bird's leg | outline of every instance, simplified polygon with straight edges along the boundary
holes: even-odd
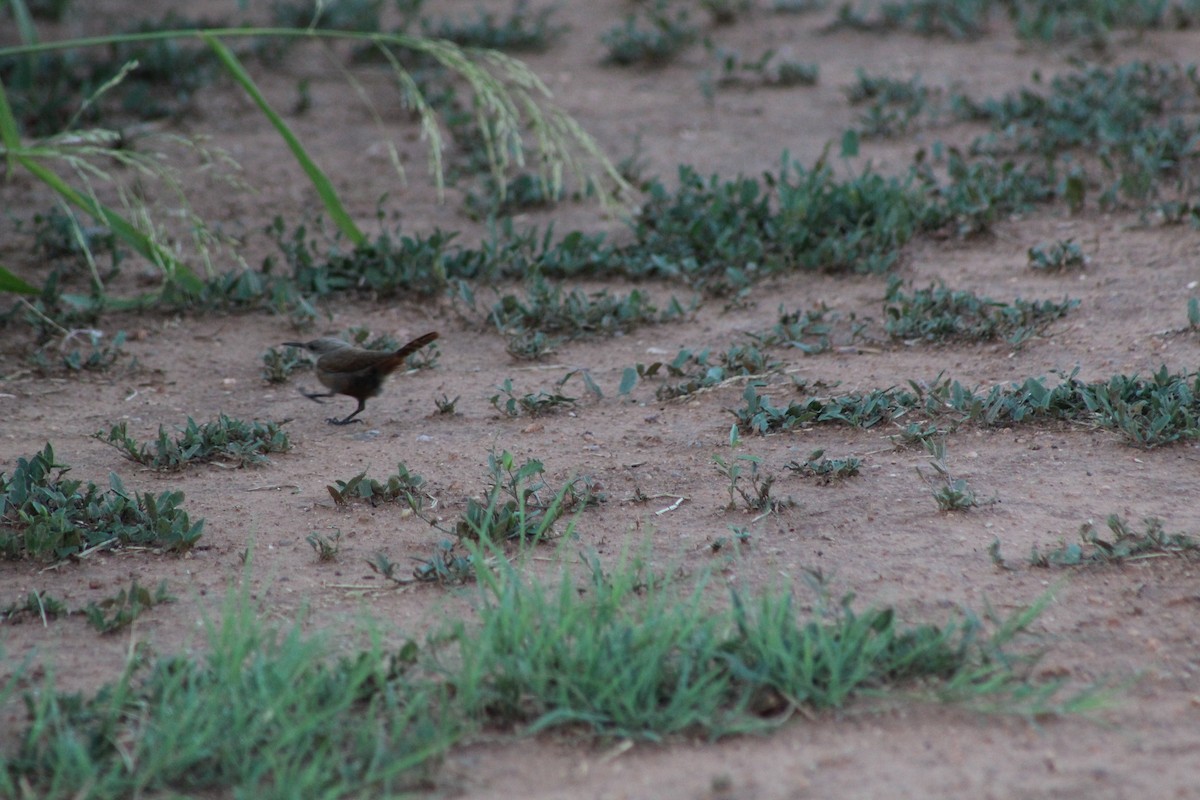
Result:
[[[327,423],[334,425],[344,425],[361,422],[362,421],[353,418],[365,409],[365,400],[359,400],[356,410],[343,419],[339,420],[335,418],[328,418]]]

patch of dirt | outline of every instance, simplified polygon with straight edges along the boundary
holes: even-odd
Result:
[[[778,311],[828,307],[878,324],[887,278],[794,274],[756,286],[736,309],[706,301],[687,321],[564,345],[538,365],[512,361],[495,331],[441,303],[334,302],[315,333],[362,325],[401,339],[440,330],[437,368],[395,377],[354,427],[327,427],[324,417],[354,409],[348,397],[317,407],[296,391],[315,384],[310,373],[277,388],[260,378],[261,354],[297,334],[284,318],[264,315],[110,316],[101,326],[137,333],[125,348],[138,367],[85,377],[40,377],[28,369],[26,337],[10,326],[0,349],[0,469],[51,443],[74,477],[104,483],[114,470],[136,491],[184,490],[189,514],[207,520],[202,545],[182,559],[126,550],[47,570],[43,564],[0,561],[0,607],[39,589],[77,608],[111,595],[134,578],[146,586],[165,580],[181,601],[147,611],[128,636],[100,637],[81,618],[0,627],[9,665],[32,653],[53,666],[63,688],[91,688],[117,674],[134,638],[164,651],[193,646],[253,546],[252,592],[269,618],[340,629],[370,613],[398,640],[420,632],[441,612],[470,613],[455,593],[430,585],[388,589],[365,562],[379,551],[398,563],[425,556],[443,535],[392,505],[334,508],[325,486],[365,470],[382,479],[401,461],[426,478],[447,519],[483,488],[489,449],[543,460],[552,483],[583,473],[597,479],[609,501],[579,518],[577,543],[607,559],[649,535],[656,564],[698,571],[714,566],[731,582],[805,589],[804,570],[818,569],[865,604],[892,604],[911,621],[941,621],[959,606],[1010,613],[1053,589],[1054,601],[1033,627],[1048,650],[1041,670],[1078,686],[1100,680],[1122,686],[1101,718],[1022,721],[900,701],[797,719],[768,737],[624,747],[552,737],[458,748],[444,767],[441,792],[465,797],[588,798],[1064,798],[1195,797],[1200,779],[1199,564],[1167,557],[1058,573],[1027,566],[1029,549],[1075,540],[1081,523],[1117,512],[1133,523],[1159,516],[1169,531],[1200,531],[1196,492],[1200,452],[1190,443],[1143,452],[1109,433],[1082,426],[964,427],[948,439],[948,465],[993,504],[955,515],[939,512],[916,467],[928,468],[924,452],[895,449],[886,430],[825,427],[742,440],[798,506],[763,519],[726,508],[726,482],[713,470],[712,455],[724,452],[745,384],[736,381],[679,401],[658,402],[651,381],[618,398],[622,369],[671,357],[681,348],[722,350],[776,323]],[[548,52],[527,59],[561,103],[616,158],[632,153],[637,136],[645,174],[672,180],[680,162],[729,177],[775,170],[783,150],[807,166],[855,120],[843,94],[858,68],[994,95],[1068,68],[1063,52],[1020,43],[999,19],[981,42],[951,43],[898,34],[819,33],[830,13],[779,17],[763,9],[711,36],[750,57],[772,47],[821,66],[818,86],[792,89],[719,89],[710,103],[698,80],[716,62],[699,46],[661,70],[604,68],[598,37],[626,14],[626,4],[561,2],[553,20],[570,27]],[[971,387],[1077,370],[1082,379],[1198,367],[1200,336],[1187,329],[1186,300],[1200,278],[1200,235],[1184,228],[1141,227],[1136,214],[1070,213],[1053,205],[1000,223],[991,235],[966,242],[920,242],[907,248],[897,275],[921,287],[935,281],[1000,299],[1079,299],[1079,307],[1016,352],[1005,344],[905,345],[883,341],[809,357],[795,350],[775,351],[789,377],[856,392],[948,375]],[[409,233],[460,229],[466,242],[485,233],[459,211],[461,192],[451,187],[443,205],[423,176],[425,153],[410,119],[380,98],[381,128],[320,50],[300,47],[275,70],[254,72],[275,107],[290,109],[299,80],[310,81],[311,110],[287,119],[365,228],[382,196]],[[215,182],[188,187],[198,214],[246,240],[237,253],[253,265],[273,249],[260,231],[277,213],[292,225],[317,212],[317,199],[284,147],[242,94],[222,83],[197,95],[195,112],[160,128],[205,135],[240,161],[254,193],[238,193]],[[203,467],[165,476],[142,471],[90,435],[123,420],[137,439],[222,413],[245,420],[285,420],[295,449],[256,469]],[[606,396],[581,399],[578,410],[533,419],[500,417],[488,401],[507,377],[519,391],[548,390],[567,370],[587,368]],[[46,192],[20,179],[0,185],[2,261],[34,283],[44,278],[13,225],[50,206]],[[1189,59],[1200,50],[1200,33],[1184,31],[1117,40],[1112,59]],[[789,474],[783,466],[816,450],[863,459],[862,476],[827,486]],[[1082,273],[1038,274],[1026,266],[1029,246],[1068,237],[1082,244],[1091,262]],[[593,205],[568,204],[552,212],[520,215],[518,224],[555,222],[556,230],[620,230]],[[933,132],[863,150],[878,168],[899,170]],[[111,29],[138,4],[110,0],[91,4],[86,30]],[[342,531],[340,558],[319,564],[306,535]],[[752,543],[733,558],[708,546],[734,526],[749,527]],[[382,144],[395,140],[411,174],[405,185],[389,169]],[[370,97],[386,97],[387,75],[369,71],[358,76]],[[691,294],[677,285],[643,287],[660,301]],[[434,398],[460,396],[454,416],[435,414]],[[998,569],[987,553],[995,539],[1015,570]],[[767,392],[780,404],[792,391],[778,379]],[[228,14],[227,4],[211,2],[198,10]],[[473,1],[443,5],[474,15]]]

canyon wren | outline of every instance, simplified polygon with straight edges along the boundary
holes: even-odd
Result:
[[[337,338],[321,338],[305,342],[283,342],[285,346],[301,348],[317,355],[315,366],[317,379],[330,391],[326,393],[312,393],[300,390],[306,397],[320,403],[339,394],[350,396],[358,401],[357,409],[343,419],[327,418],[329,424],[342,425],[362,421],[353,419],[364,410],[367,399],[380,394],[386,378],[404,363],[407,357],[438,338],[438,332],[430,332],[411,341],[394,351],[363,350]]]

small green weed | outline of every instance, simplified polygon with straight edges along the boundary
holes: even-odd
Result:
[[[117,237],[109,227],[85,224],[75,211],[54,206],[45,214],[35,214],[33,218],[34,252],[39,256],[76,265],[80,268],[87,269],[93,264],[96,256],[105,253],[110,255],[111,265],[106,277],[115,276],[126,253],[117,246]]]
[[[725,508],[729,511],[736,510],[738,504],[736,498],[740,497],[746,510],[751,512],[778,513],[796,505],[795,501],[791,498],[780,499],[771,497],[771,490],[776,479],[774,475],[761,472],[761,457],[745,454],[740,454],[728,460],[717,454],[712,459],[718,473],[728,480],[729,501]],[[746,478],[749,486],[745,486]]]
[[[959,40],[972,40],[981,37],[987,31],[987,19],[992,0],[901,0],[880,3],[873,14],[856,8],[849,1],[840,7],[837,18],[827,30],[849,29],[882,33],[904,31],[930,37],[939,36]]]
[[[421,475],[411,472],[405,463],[401,461],[397,467],[397,471],[388,477],[384,483],[368,477],[366,470],[346,481],[336,480],[336,486],[330,485],[327,489],[335,504],[340,507],[346,506],[357,499],[365,500],[373,506],[386,502],[402,501],[404,505],[418,512],[423,507],[426,494],[426,481]]]
[[[391,561],[384,553],[375,553],[367,562],[372,571],[393,582],[401,585],[416,582],[431,582],[447,585],[467,583],[475,580],[477,571],[475,558],[472,554],[465,551],[461,540],[446,540],[439,541],[428,558],[412,557],[417,563],[408,578],[397,574],[399,565]]]
[[[671,61],[697,39],[698,31],[690,22],[687,10],[681,7],[673,11],[668,0],[654,0],[653,5],[642,9],[645,19],[641,20],[636,13],[629,14],[623,23],[602,34],[601,40],[607,49],[606,63],[622,66],[661,66]]]
[[[116,473],[110,473],[110,489],[104,490],[93,483],[64,479],[69,466],[56,463],[51,444],[30,458],[19,458],[11,478],[0,472],[0,556],[12,559],[27,557],[39,560],[57,560],[100,550],[130,545],[159,548],[167,551],[184,552],[191,548],[202,535],[204,521],[191,522],[179,505],[185,497],[182,492],[165,492],[158,495],[129,493]]]
[[[70,614],[65,603],[48,594],[36,591],[30,591],[23,602],[14,602],[6,608],[0,610],[0,623],[13,624],[21,621],[26,617],[40,619],[45,626],[49,620]]]
[[[126,333],[120,330],[108,341],[104,342],[105,332],[94,329],[76,329],[67,332],[56,346],[58,352],[51,356],[48,347],[38,348],[29,358],[42,374],[64,370],[71,373],[88,372],[103,372],[108,370],[125,354],[123,349],[126,341]],[[77,340],[83,339],[85,343],[83,347],[76,345]]]
[[[557,392],[551,393],[541,391],[518,396],[514,391],[511,379],[506,380],[496,388],[500,391],[490,398],[491,405],[507,417],[532,416],[539,416],[576,406],[576,399]]]
[[[166,580],[162,581],[154,592],[138,584],[135,578],[128,590],[122,588],[116,596],[104,599],[97,603],[89,603],[83,611],[89,624],[101,634],[111,634],[128,627],[145,610],[164,603],[173,602],[177,599],[168,593]]]
[[[1052,301],[1032,302],[1018,298],[1011,303],[1001,302],[966,291],[951,290],[942,285],[905,293],[899,280],[892,279],[884,301],[885,331],[894,338],[909,340],[942,341],[954,338],[985,340],[1003,338],[1011,345],[1017,348],[1080,304],[1078,300],[1064,299],[1060,304]]]
[[[445,18],[435,22],[427,19],[422,19],[421,24],[424,35],[434,38],[449,40],[463,47],[492,49],[513,52],[540,52],[548,49],[554,39],[564,32],[565,28],[551,24],[550,19],[556,10],[553,6],[531,13],[525,0],[517,0],[512,11],[507,18],[501,19],[487,10],[480,10],[476,19],[472,21],[461,21]]]
[[[831,350],[833,346],[831,337],[835,324],[841,320],[840,315],[822,304],[809,311],[797,310],[789,313],[780,305],[778,323],[769,330],[749,335],[765,347],[782,347],[798,349],[806,355],[814,355]],[[856,322],[853,314],[847,319],[852,329],[849,337],[851,342],[859,336],[862,326]]]
[[[1057,567],[1115,563],[1173,555],[1195,555],[1200,552],[1200,540],[1186,533],[1166,534],[1160,519],[1150,518],[1144,521],[1144,531],[1138,532],[1116,513],[1107,517],[1107,526],[1112,535],[1106,539],[1098,532],[1094,523],[1090,521],[1082,525],[1079,532],[1081,543],[1061,545],[1055,549],[1043,552],[1034,545],[1029,562],[1036,567]]]
[[[777,54],[773,49],[766,50],[757,59],[746,61],[735,51],[717,47],[706,41],[705,45],[719,64],[715,78],[708,72],[702,82],[702,89],[710,96],[713,87],[725,87],[738,86],[749,87],[760,86],[785,88],[817,85],[820,67],[816,64],[798,62],[776,58]]]
[[[946,448],[944,439],[931,439],[924,444],[929,455],[929,462],[934,471],[934,475],[928,475],[917,468],[918,475],[930,486],[939,510],[944,512],[963,511],[981,505],[980,501],[965,479],[953,477],[946,463]],[[997,502],[994,499],[986,502]]]
[[[639,380],[648,380],[662,372],[671,378],[684,380],[674,383],[667,383],[657,387],[656,396],[660,401],[689,395],[701,390],[718,386],[730,380],[760,376],[778,370],[782,364],[769,358],[754,345],[735,345],[728,350],[714,354],[707,350],[695,353],[687,349],[680,350],[671,362],[653,362],[648,365],[639,363],[624,370],[619,390],[620,395],[628,394]]]
[[[102,430],[92,437],[114,447],[130,460],[159,471],[178,471],[198,463],[219,462],[241,467],[269,463],[268,454],[288,451],[292,445],[280,422],[249,423],[222,415],[217,420],[199,425],[190,417],[178,437],[170,438],[164,427],[160,426],[157,439],[152,444],[140,443],[128,435],[126,421],[114,425],[106,435]]]
[[[923,114],[930,115],[936,113],[938,92],[924,85],[918,75],[905,81],[887,76],[871,76],[859,68],[856,83],[847,88],[846,95],[852,105],[868,104],[865,111],[859,113],[858,121],[858,132],[863,138],[893,137],[908,134],[915,120]]]
[[[262,376],[265,381],[272,384],[286,383],[294,373],[312,369],[313,363],[306,352],[298,348],[288,346],[280,349],[273,347],[263,354],[262,359],[263,363]]]
[[[628,332],[641,325],[662,323],[683,318],[686,313],[684,307],[673,297],[667,309],[660,312],[643,292],[635,289],[623,297],[604,290],[588,294],[576,289],[566,293],[561,286],[538,278],[530,282],[524,298],[511,294],[504,294],[490,310],[489,319],[499,330],[512,338],[528,332],[559,335],[571,339],[599,335],[610,336],[619,332]]]
[[[787,464],[786,468],[802,476],[818,478],[822,483],[828,484],[859,475],[862,462],[861,458],[851,457],[840,459],[825,458],[824,449],[818,449],[809,454],[808,458],[804,462],[794,461]]]
[[[1032,269],[1050,272],[1060,272],[1070,270],[1084,269],[1087,265],[1088,260],[1079,244],[1072,239],[1068,239],[1031,246],[1028,251],[1028,265]]]
[[[573,486],[569,482],[549,499],[543,497],[548,491],[543,477],[545,470],[542,462],[532,459],[519,464],[511,453],[503,451],[499,454],[489,453],[488,460],[490,483],[482,499],[470,498],[462,516],[456,521],[453,532],[459,540],[500,543],[511,539],[523,544],[535,544],[551,535],[554,525],[564,511],[564,499]]]
[[[337,560],[340,549],[340,543],[342,535],[341,529],[335,529],[333,533],[327,536],[315,531],[306,536],[306,541],[314,551],[319,562],[331,562]]]

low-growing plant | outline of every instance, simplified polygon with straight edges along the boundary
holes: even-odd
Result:
[[[946,448],[944,439],[931,439],[924,444],[929,455],[929,464],[933,470],[933,474],[929,475],[917,468],[917,472],[921,479],[929,485],[938,507],[942,512],[962,511],[979,506],[981,502],[966,480],[952,476],[946,462]],[[992,500],[985,502],[996,502]]]
[[[554,527],[560,518],[573,509],[581,510],[600,501],[587,479],[576,478],[568,481],[556,491],[549,489],[543,477],[545,472],[543,463],[533,458],[520,464],[509,451],[488,454],[489,482],[482,497],[468,499],[466,508],[450,529],[443,528],[437,521],[426,518],[432,525],[464,542],[479,542],[485,546],[497,545],[510,540],[523,545],[534,545],[554,535]]]
[[[654,0],[654,4],[641,10],[645,16],[644,21],[635,13],[628,14],[623,23],[602,34],[601,40],[607,49],[606,62],[621,66],[643,65],[648,66],[660,66],[670,62],[697,39],[698,31],[690,22],[687,10],[681,7],[672,9],[668,0]]]
[[[47,624],[50,619],[68,615],[70,612],[64,602],[46,593],[34,590],[29,592],[23,601],[13,602],[6,608],[0,610],[0,623],[11,624],[19,622],[26,616],[40,619],[43,625]]]
[[[35,367],[44,372],[53,372],[63,370],[73,373],[82,372],[103,372],[108,370],[125,354],[123,349],[127,338],[125,331],[119,331],[106,343],[104,332],[96,329],[77,329],[69,331],[54,347],[58,351],[51,356],[50,347],[43,347],[34,351],[30,358]],[[77,343],[80,339],[86,343],[81,347]]]
[[[70,467],[56,462],[52,447],[48,443],[43,450],[31,457],[18,459],[16,468],[10,477],[0,472],[0,556],[12,559],[28,557],[39,560],[56,560],[124,546],[143,546],[173,552],[186,552],[202,535],[204,520],[191,523],[186,512],[179,507],[184,498],[182,491],[164,492],[158,495],[128,492],[116,473],[110,473],[108,490],[102,489],[93,483],[64,478]]]
[[[506,378],[502,384],[496,387],[500,391],[490,398],[491,405],[507,417],[532,416],[539,416],[576,406],[576,399],[557,392],[551,393],[543,391],[518,395],[513,387],[511,379]]]
[[[407,465],[402,461],[398,463],[396,472],[389,476],[383,483],[368,477],[365,470],[346,481],[336,480],[336,486],[330,485],[326,488],[337,506],[345,506],[357,499],[365,500],[373,506],[383,502],[400,501],[417,512],[423,508],[427,490],[426,481],[421,475],[411,472]]]
[[[826,30],[849,29],[882,33],[904,31],[930,37],[941,36],[957,40],[973,40],[983,35],[987,29],[988,14],[992,4],[991,0],[889,0],[864,10],[849,2],[840,6],[837,18]]]
[[[128,627],[145,610],[164,603],[174,602],[176,598],[169,594],[166,580],[162,581],[154,592],[138,584],[135,578],[128,590],[122,589],[114,596],[86,606],[83,612],[88,622],[94,629],[103,634],[111,634]]]
[[[737,509],[736,497],[740,497],[746,510],[751,512],[778,513],[797,504],[791,497],[781,499],[772,497],[771,490],[776,479],[774,475],[764,473],[760,470],[762,458],[747,454],[739,454],[729,459],[723,458],[720,454],[713,455],[713,462],[719,474],[728,480],[729,501],[725,508],[729,512]]]
[[[1185,533],[1167,534],[1160,519],[1152,518],[1144,520],[1144,530],[1136,531],[1120,515],[1111,514],[1106,521],[1111,537],[1102,536],[1092,521],[1084,522],[1079,531],[1080,543],[1063,544],[1051,550],[1041,551],[1035,544],[1030,555],[1030,564],[1036,567],[1059,567],[1114,563],[1172,555],[1200,555],[1200,539]]]
[[[967,291],[949,289],[943,285],[914,290],[910,294],[903,291],[901,281],[893,279],[884,300],[885,330],[891,337],[909,340],[944,341],[954,338],[985,340],[1004,338],[1010,345],[1017,347],[1037,335],[1078,305],[1079,301],[1066,298],[1060,303],[1052,301],[1032,302],[1017,298],[1011,303],[1002,302]]]
[[[846,89],[847,100],[853,105],[866,105],[866,110],[859,113],[857,120],[859,133],[863,138],[892,137],[907,134],[914,122],[923,115],[933,118],[940,112],[940,92],[925,85],[919,76],[903,80],[884,75],[871,75],[859,68],[856,82]]]
[[[809,477],[814,477],[827,484],[859,475],[862,459],[855,457],[833,459],[825,457],[823,448],[812,452],[804,462],[794,461],[787,464],[786,468],[802,476]]]
[[[476,580],[477,569],[474,555],[466,551],[461,540],[442,540],[434,547],[430,556],[426,558],[415,558],[417,565],[413,570],[413,579],[423,582],[433,582],[444,585],[464,584]]]
[[[750,87],[759,86],[784,88],[817,85],[820,67],[814,63],[806,63],[777,58],[776,50],[768,49],[753,60],[745,60],[735,51],[715,47],[706,41],[705,46],[710,50],[718,65],[715,78],[708,73],[702,82],[702,88],[711,100],[712,87],[745,86]]]
[[[368,566],[376,573],[397,584],[402,585],[418,582],[431,582],[446,585],[467,583],[475,580],[477,569],[475,556],[466,550],[461,540],[444,539],[437,543],[428,557],[411,557],[417,564],[408,576],[398,574],[399,565],[392,561],[383,553],[377,553],[367,560]]]
[[[904,426],[899,433],[887,437],[899,448],[919,447],[927,448],[930,441],[934,439],[944,438],[947,434],[953,432],[953,428],[941,428],[932,423],[911,422]]]
[[[1034,245],[1028,249],[1028,264],[1032,269],[1050,272],[1059,272],[1069,270],[1085,268],[1088,260],[1079,244],[1073,239],[1069,239]]]
[[[93,435],[95,439],[115,447],[122,455],[130,460],[159,471],[179,471],[191,465],[216,461],[241,467],[269,463],[268,454],[289,451],[291,445],[282,423],[268,422],[249,423],[220,414],[216,421],[198,424],[190,417],[178,437],[171,438],[164,427],[160,425],[157,439],[150,443],[141,443],[127,434],[127,422],[116,423],[107,433],[100,431]]]
[[[461,396],[457,396],[451,400],[447,395],[443,394],[442,398],[435,398],[434,402],[437,413],[446,416],[453,416],[457,413],[456,409],[456,405]]]
[[[313,362],[305,351],[299,348],[288,346],[277,349],[272,346],[262,357],[263,364],[262,375],[265,381],[272,384],[286,383],[294,373],[312,369]]]
[[[341,529],[335,529],[333,533],[327,536],[315,530],[306,537],[306,541],[313,550],[319,562],[331,562],[337,560],[340,549],[342,534]]]
[[[566,28],[550,24],[550,19],[556,10],[553,5],[536,12],[530,11],[527,0],[516,0],[512,11],[505,19],[485,10],[480,10],[475,20],[462,21],[446,18],[435,21],[426,18],[421,20],[422,31],[427,36],[451,41],[462,47],[482,48],[513,52],[540,52],[546,50],[550,45]]]
[[[499,330],[512,337],[531,332],[554,334],[571,339],[599,335],[610,336],[619,332],[628,332],[641,325],[661,323],[681,319],[687,312],[673,296],[665,310],[660,312],[643,292],[635,289],[623,296],[604,290],[588,294],[576,289],[565,293],[561,285],[552,284],[539,277],[531,281],[523,298],[513,294],[502,295],[489,312],[489,319]]]

